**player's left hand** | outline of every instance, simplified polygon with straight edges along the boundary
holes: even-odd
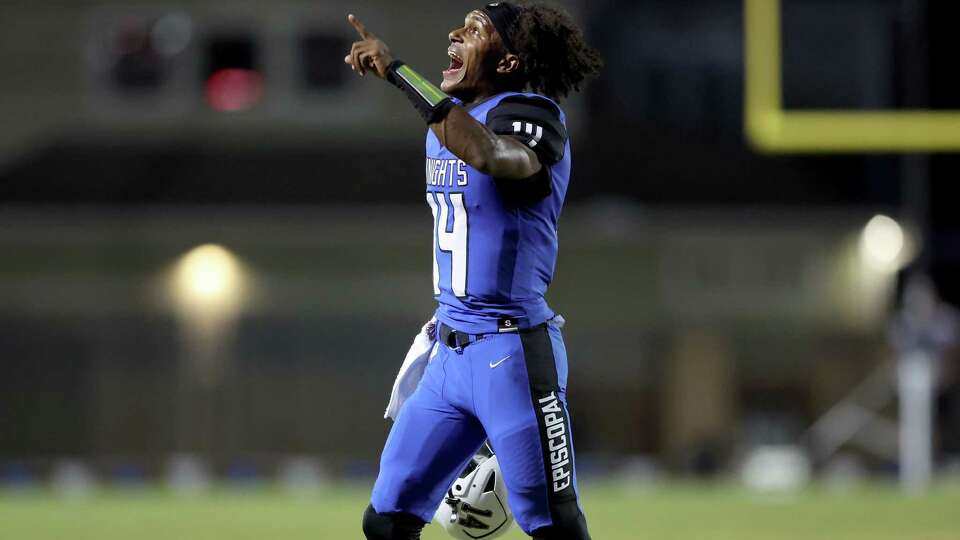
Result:
[[[387,46],[384,42],[368,31],[361,21],[350,13],[348,20],[358,33],[362,41],[353,43],[351,51],[344,59],[345,63],[351,66],[353,70],[363,76],[368,70],[382,78],[386,78],[388,66],[393,62],[393,58]]]

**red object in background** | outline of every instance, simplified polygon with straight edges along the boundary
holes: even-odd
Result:
[[[211,74],[206,82],[206,95],[208,104],[215,110],[222,112],[237,112],[250,110],[260,102],[264,94],[264,78],[259,72],[253,70],[232,68],[218,70]]]

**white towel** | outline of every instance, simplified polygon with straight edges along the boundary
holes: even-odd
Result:
[[[435,343],[436,319],[432,318],[423,327],[421,331],[415,338],[402,364],[392,389],[388,405],[385,411],[384,418],[396,419],[403,404],[415,391],[424,373],[427,366],[435,354]]]

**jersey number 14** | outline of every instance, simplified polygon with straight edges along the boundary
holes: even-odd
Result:
[[[431,208],[434,219],[433,281],[435,294],[440,295],[440,275],[437,254],[437,249],[451,254],[450,287],[456,297],[466,297],[467,257],[467,242],[468,222],[463,193],[449,193],[449,202],[443,192],[426,192],[426,199]],[[452,230],[448,231],[450,207],[453,213]]]

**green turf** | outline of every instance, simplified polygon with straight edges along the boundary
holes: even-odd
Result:
[[[583,499],[594,540],[754,540],[828,539],[833,540],[960,540],[960,488],[938,488],[926,496],[908,497],[887,486],[840,492],[814,490],[791,496],[761,496],[730,487],[681,485],[627,493],[613,487],[585,486]],[[84,498],[57,497],[49,494],[0,494],[0,540],[220,540],[296,540],[361,539],[359,520],[367,495],[363,488],[337,487],[319,496],[298,497],[265,490],[248,492],[221,491],[195,498],[178,498],[161,491],[114,491]],[[447,536],[434,524],[425,530],[424,540],[439,540]],[[516,528],[503,538],[514,539],[526,538]]]

